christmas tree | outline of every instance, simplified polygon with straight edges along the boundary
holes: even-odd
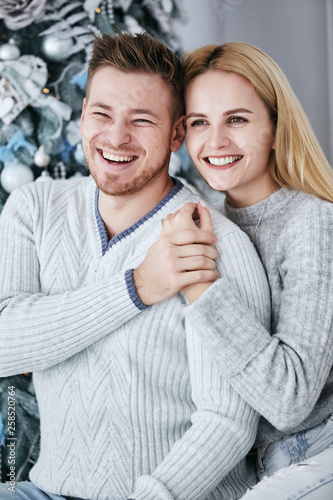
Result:
[[[176,52],[180,52],[180,46],[173,29],[172,20],[180,16],[180,0],[21,0],[0,0],[0,31],[1,35],[0,56],[0,212],[10,192],[17,187],[39,177],[44,180],[48,177],[55,178],[67,178],[73,175],[87,175],[88,173],[82,150],[79,129],[80,112],[85,91],[87,68],[94,36],[105,32],[112,35],[118,30],[135,33],[146,31],[159,39]]]
[[[94,36],[102,33],[115,34],[118,30],[136,33],[146,31],[163,42],[176,52],[181,53],[180,45],[174,32],[172,20],[181,16],[180,0],[0,0],[0,212],[12,190],[28,182],[52,181],[52,178],[66,178],[76,175],[89,175],[82,150],[79,126],[82,102],[85,92],[87,65],[90,57]],[[30,373],[0,380],[0,482],[8,481],[9,464],[6,442],[8,435],[8,388],[15,388],[16,435],[17,441],[15,458],[16,480],[26,480],[31,467],[38,456],[39,446],[39,432],[38,411]]]

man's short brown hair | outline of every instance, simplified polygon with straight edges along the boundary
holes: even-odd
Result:
[[[170,50],[161,42],[146,33],[142,33],[134,35],[126,33],[120,33],[114,36],[111,36],[104,33],[101,37],[95,37],[93,48],[93,55],[90,61],[89,65],[87,87],[87,97],[88,95],[92,77],[99,69],[106,66],[110,66],[124,72],[141,72],[159,75],[169,88],[173,99],[173,119],[177,120],[184,112],[183,70],[180,60],[177,55]]]

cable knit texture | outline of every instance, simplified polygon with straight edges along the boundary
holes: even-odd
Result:
[[[333,233],[332,229],[333,213],[333,204],[301,192],[281,188],[264,201],[250,207],[237,209],[226,205],[226,214],[253,239],[267,273],[272,297],[272,320],[271,331],[264,328],[243,309],[234,304],[235,323],[241,318],[237,330],[229,328],[230,318],[225,321],[226,308],[224,300],[226,291],[222,281],[215,287],[214,298],[221,304],[218,309],[212,306],[211,290],[205,293],[195,305],[188,308],[187,320],[197,326],[197,331],[204,334],[205,344],[223,373],[243,398],[265,417],[260,420],[257,443],[259,445],[280,439],[283,435],[306,429],[318,424],[333,413]],[[256,226],[262,214],[261,220],[256,232]]]
[[[178,181],[170,192],[152,211],[131,227],[108,242],[104,225],[97,208],[96,185],[91,178],[62,181],[36,182],[12,193],[0,218],[0,290],[0,376],[33,371],[41,418],[41,454],[30,475],[32,482],[45,491],[92,500],[221,499],[238,499],[255,479],[243,458],[254,442],[259,416],[251,407],[241,399],[226,379],[222,379],[196,329],[185,322],[184,313],[187,307],[182,293],[161,304],[145,307],[136,293],[131,270],[141,263],[147,251],[160,234],[162,218],[189,202],[199,200]],[[220,280],[228,291],[227,301],[242,302],[252,309],[251,314],[268,327],[270,310],[268,285],[263,268],[251,242],[234,224],[215,210],[211,209],[218,242]]]

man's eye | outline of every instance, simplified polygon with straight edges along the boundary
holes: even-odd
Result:
[[[102,112],[94,112],[94,114],[95,116],[108,117],[108,115]]]
[[[150,123],[152,122],[146,119],[140,118],[139,118],[135,120],[135,122],[142,123]]]
[[[238,123],[247,122],[247,120],[240,116],[232,116],[229,120],[228,122],[231,123]]]

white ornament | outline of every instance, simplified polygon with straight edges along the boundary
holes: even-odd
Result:
[[[10,39],[8,43],[4,44],[0,47],[0,59],[3,60],[14,60],[19,58],[20,56],[20,51],[15,42],[13,39]]]
[[[50,180],[52,180],[52,178],[47,170],[44,170],[41,174],[41,176],[37,178],[36,182],[42,182]]]
[[[75,152],[74,153],[74,157],[77,162],[82,165],[86,165],[86,162],[84,154],[81,143],[79,143],[76,148]]]
[[[36,152],[34,156],[34,161],[35,165],[41,168],[43,168],[47,166],[50,162],[50,155],[46,154],[44,148],[44,146],[41,146]]]
[[[1,173],[0,177],[0,181],[3,188],[6,192],[11,193],[15,189],[33,181],[34,179],[33,173],[30,168],[22,164],[18,163],[13,163],[4,168]]]
[[[169,172],[171,176],[175,176],[180,172],[181,168],[181,161],[179,157],[176,153],[172,152],[171,155],[169,165]]]
[[[69,37],[65,38],[62,38],[57,35],[50,35],[43,37],[41,48],[44,55],[50,60],[56,62],[66,60],[69,56],[74,43],[73,39]]]

